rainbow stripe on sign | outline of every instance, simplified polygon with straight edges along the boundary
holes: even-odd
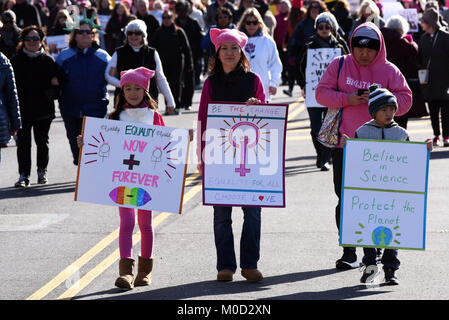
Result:
[[[109,194],[111,200],[120,205],[131,205],[139,207],[144,205],[152,199],[148,192],[141,188],[137,187],[132,188],[121,186],[112,190]]]

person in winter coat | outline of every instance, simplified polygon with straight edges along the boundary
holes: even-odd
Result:
[[[208,161],[207,157],[203,159],[203,153],[205,146],[204,138],[208,104],[212,101],[220,101],[239,102],[251,104],[265,103],[265,96],[262,83],[258,75],[250,71],[249,61],[243,51],[247,40],[247,36],[235,29],[226,29],[220,30],[211,28],[211,38],[216,48],[216,52],[210,64],[210,75],[205,81],[202,91],[198,115],[198,135],[197,154],[199,162],[198,169],[203,172],[203,161]],[[236,258],[234,248],[234,239],[232,231],[232,207],[220,206],[214,206],[214,234],[217,257],[217,281],[232,281],[237,268]],[[256,268],[260,257],[261,207],[242,207],[244,218],[241,240],[240,261],[241,275],[251,282],[260,282],[263,278],[263,274]]]
[[[117,3],[106,26],[105,31],[106,32],[105,37],[105,42],[106,50],[110,56],[112,55],[116,48],[122,45],[120,42],[120,35],[121,31],[131,20],[129,11],[126,6],[122,3]]]
[[[167,110],[165,114],[173,114],[175,110],[175,102],[163,70],[162,64],[158,52],[153,48],[148,46],[147,39],[148,39],[146,25],[142,20],[137,19],[130,22],[125,28],[126,38],[125,45],[117,48],[108,64],[105,73],[105,77],[110,84],[116,87],[116,97],[120,91],[120,86],[121,72],[140,67],[144,67],[155,71],[155,81],[150,81],[149,93],[153,100],[158,101],[159,91],[164,96]]]
[[[16,15],[17,20],[17,24],[19,28],[24,28],[31,25],[36,25],[40,27],[43,26],[38,9],[33,5],[28,3],[27,0],[16,0],[16,4],[12,7],[12,11],[14,11]]]
[[[209,28],[206,34],[203,38],[201,42],[201,49],[206,51],[207,55],[210,57],[215,54],[215,47],[212,43],[210,37],[210,30],[213,28],[223,29],[225,28],[232,29],[236,28],[236,24],[232,23],[233,18],[232,13],[229,9],[225,8],[217,8],[215,20],[217,21],[217,24],[210,27]]]
[[[107,94],[105,72],[108,63],[111,58],[107,52],[101,49],[98,44],[97,29],[100,26],[93,24],[92,19],[82,18],[70,36],[69,47],[61,51],[56,60],[59,66],[63,69],[64,77],[62,83],[62,88],[59,101],[59,105],[73,157],[73,163],[77,166],[79,150],[77,143],[76,138],[81,132],[82,128],[83,117],[87,116],[103,118],[106,114],[109,101]]]
[[[395,120],[397,124],[405,129],[407,128],[407,123],[409,118],[419,118],[428,115],[422,90],[418,77],[418,71],[416,59],[418,52],[418,46],[411,36],[407,35],[409,28],[409,24],[406,19],[399,15],[393,15],[386,21],[386,27],[381,29],[385,42],[388,60],[398,67],[406,79],[409,86],[413,94],[413,102],[412,106],[408,112],[401,116],[396,116]]]
[[[315,34],[315,20],[318,15],[323,12],[327,11],[325,4],[320,0],[313,0],[309,2],[307,10],[306,17],[298,23],[289,41],[287,48],[288,63],[294,67],[294,74],[299,75],[299,63],[298,58],[301,51],[308,41],[311,36]],[[286,93],[291,97],[291,91]]]
[[[366,22],[371,22],[375,24],[378,28],[382,28],[385,26],[385,22],[381,16],[380,10],[376,3],[372,0],[364,0],[361,4],[357,12],[357,17],[353,24],[350,33],[349,31],[349,36],[351,36],[352,32],[360,25]]]
[[[282,83],[285,84],[287,83],[287,72],[288,64],[287,60],[286,51],[284,51],[284,42],[287,36],[288,28],[289,23],[288,18],[291,6],[290,1],[288,0],[282,0],[279,4],[279,14],[275,15],[276,23],[276,28],[274,29],[273,38],[275,41],[281,61],[283,65],[283,69],[281,77],[282,77]]]
[[[248,37],[248,41],[244,49],[245,54],[250,62],[252,71],[259,75],[261,77],[265,92],[266,100],[270,101],[272,96],[276,94],[277,88],[281,83],[281,78],[282,66],[276,46],[276,44],[271,36],[269,36],[260,14],[256,8],[248,8],[243,14],[238,26],[239,30],[245,33]]]
[[[177,17],[175,20],[175,24],[179,27],[183,29],[186,34],[191,50],[194,67],[191,73],[185,73],[184,78],[184,87],[182,92],[181,103],[187,110],[191,109],[194,90],[195,86],[200,84],[201,62],[202,55],[201,44],[203,33],[199,24],[199,23],[188,15],[190,9],[190,5],[187,1],[181,0],[175,4],[175,10]]]
[[[439,14],[435,9],[431,8],[425,11],[421,19],[421,25],[425,33],[420,39],[419,44],[418,60],[420,69],[429,69],[429,77],[427,85],[423,85],[425,98],[428,103],[434,137],[433,142],[434,146],[441,146],[440,133],[440,111],[441,113],[441,118],[443,141],[444,146],[449,146],[449,33],[443,29],[439,19]]]
[[[310,38],[310,42],[305,46],[300,55],[301,59],[300,67],[299,84],[302,90],[302,94],[304,97],[308,94],[314,94],[305,92],[306,82],[306,77],[307,55],[308,49],[329,48],[333,48],[340,49],[340,56],[348,53],[345,46],[342,45],[334,36],[338,24],[332,14],[328,12],[323,12],[316,18],[315,22],[316,34]],[[310,121],[312,141],[317,154],[316,165],[322,171],[328,171],[330,168],[329,164],[330,156],[330,149],[318,142],[317,137],[325,116],[327,112],[327,108],[323,107],[306,105]]]
[[[375,83],[388,90],[397,98],[397,115],[403,115],[409,110],[412,104],[412,93],[404,77],[398,68],[386,59],[386,50],[383,36],[377,26],[372,23],[368,22],[359,26],[352,34],[350,41],[351,54],[344,56],[339,76],[337,76],[340,63],[340,57],[334,59],[329,65],[322,77],[317,87],[315,96],[318,103],[329,108],[343,108],[339,130],[340,137],[346,135],[352,139],[357,128],[371,119],[368,109],[368,89],[371,84]],[[334,190],[339,200],[335,212],[337,228],[340,229],[340,207],[343,155],[341,140],[339,145],[332,149],[331,154],[333,162],[333,172]],[[344,247],[342,257],[336,261],[336,269],[349,269],[359,267],[355,247]]]
[[[16,135],[21,126],[21,122],[18,97],[15,80],[13,69],[8,58],[4,54],[0,52],[0,129],[0,162],[1,160],[1,146],[7,145],[12,136]]]
[[[52,121],[55,117],[55,90],[59,83],[58,78],[63,78],[60,69],[53,58],[48,54],[48,50],[45,45],[45,34],[38,26],[30,26],[23,29],[20,36],[21,41],[18,47],[18,54],[11,60],[14,70],[19,98],[22,126],[17,135],[17,154],[19,178],[14,187],[28,187],[30,183],[31,163],[31,149],[32,145],[31,132],[33,131],[36,148],[37,183],[42,184],[47,183],[47,166],[49,162],[49,132]]]
[[[3,25],[0,29],[0,51],[9,59],[16,55],[17,50],[16,50],[19,43],[19,35],[21,30],[16,24],[16,17],[15,13],[11,10],[7,10],[1,13],[1,21]]]
[[[159,52],[165,74],[175,101],[176,108],[187,107],[182,104],[182,98],[184,86],[184,77],[185,73],[193,73],[193,63],[191,49],[185,32],[179,27],[175,25],[173,13],[167,10],[162,14],[163,22],[161,27],[156,32],[153,39],[154,48]],[[188,88],[189,90],[193,90],[194,88]]]
[[[48,29],[47,35],[49,36],[53,36],[70,34],[70,31],[66,30],[65,31],[66,26],[66,22],[72,23],[73,21],[67,9],[62,9],[56,14],[53,25],[49,28]]]
[[[236,22],[236,10],[234,6],[227,0],[217,0],[209,6],[208,5],[207,10],[204,16],[204,20],[207,26],[209,27],[218,24],[218,22],[216,19],[216,14],[218,9],[223,7],[229,9],[231,12],[234,20],[231,22]]]
[[[148,13],[149,8],[149,4],[148,0],[138,0],[137,3],[137,12],[136,14],[137,18],[144,21],[146,25],[147,29],[148,43],[151,43],[151,37],[154,33],[160,26],[159,21],[152,15]]]

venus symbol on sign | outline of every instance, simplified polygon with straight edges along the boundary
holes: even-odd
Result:
[[[256,145],[257,146],[264,150],[262,146],[259,142],[261,139],[267,142],[271,142],[267,139],[260,136],[263,134],[269,135],[270,131],[261,132],[261,129],[268,125],[268,122],[259,127],[259,124],[262,120],[262,118],[256,118],[255,113],[251,118],[248,113],[243,121],[241,113],[236,120],[237,116],[231,116],[233,122],[232,126],[228,121],[224,120],[224,123],[231,129],[224,128],[220,128],[220,130],[224,131],[224,135],[220,137],[224,139],[222,145],[229,143],[230,145],[225,148],[224,153],[232,146],[234,149],[234,159],[236,154],[236,150],[240,147],[240,167],[235,168],[235,172],[239,174],[242,178],[252,171],[247,166],[247,160],[248,150],[253,149],[257,157]],[[247,128],[244,132],[241,130]]]

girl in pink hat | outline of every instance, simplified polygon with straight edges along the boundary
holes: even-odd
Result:
[[[250,64],[243,51],[248,39],[245,34],[235,29],[210,29],[211,40],[217,51],[211,60],[210,69],[210,76],[204,81],[198,114],[199,130],[197,154],[200,163],[198,167],[201,173],[203,160],[202,155],[205,144],[201,139],[204,135],[208,104],[212,101],[231,102],[239,102],[249,104],[265,103],[265,95],[262,81],[258,75],[250,71]],[[240,264],[242,276],[251,282],[260,282],[263,278],[262,273],[256,268],[260,255],[261,207],[242,207],[244,215],[244,221],[240,244]],[[232,207],[214,206],[214,234],[217,256],[217,281],[232,281],[237,268],[232,230],[232,222],[231,217]]]
[[[152,224],[152,211],[137,209],[138,223],[141,233],[141,254],[138,258],[138,270],[135,280],[133,274],[135,261],[132,257],[132,237],[135,224],[135,213],[133,208],[119,207],[120,222],[119,241],[120,260],[119,263],[119,276],[116,280],[115,285],[123,290],[127,290],[131,289],[135,286],[145,286],[150,284],[153,261],[152,255],[153,249],[154,230]],[[131,122],[138,122],[153,125],[165,125],[161,115],[157,112],[157,104],[148,93],[150,80],[156,72],[143,67],[128,70],[121,73],[120,86],[121,87],[114,110],[109,116],[109,119]],[[80,147],[83,143],[82,137],[78,136],[78,146]]]

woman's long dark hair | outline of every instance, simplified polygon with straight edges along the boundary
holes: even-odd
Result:
[[[114,109],[109,116],[109,119],[115,120],[119,120],[119,116],[122,111],[124,110],[124,106],[127,104],[126,100],[124,96],[124,92],[123,87],[122,87],[116,99],[116,103],[115,104]],[[153,99],[147,91],[145,91],[144,97],[142,102],[144,102],[148,105],[150,109],[152,109],[156,111],[158,108],[156,101]]]
[[[223,72],[223,67],[221,62],[219,58],[219,53],[221,49],[220,47],[219,49],[210,60],[209,67],[209,71],[210,75],[211,75]],[[241,56],[239,61],[237,64],[236,69],[240,67],[241,67],[246,71],[250,71],[251,69],[250,63],[242,49],[240,47]]]

